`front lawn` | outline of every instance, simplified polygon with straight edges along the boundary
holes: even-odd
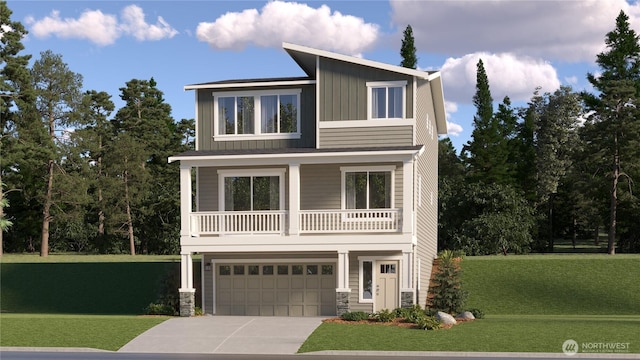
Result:
[[[504,315],[500,316],[487,316],[487,318],[457,325],[452,328],[428,331],[389,326],[383,326],[364,324],[355,325],[330,323],[324,323],[314,331],[298,351],[307,352],[327,350],[410,351],[449,351],[472,352],[544,352],[557,353],[562,352],[562,345],[565,340],[572,339],[579,343],[606,342],[629,343],[629,352],[640,353],[640,316],[537,316]]]
[[[137,336],[152,327],[170,318],[168,317],[118,316],[82,315],[52,315],[30,314],[0,314],[0,346],[23,347],[64,347],[91,348],[116,351]]]

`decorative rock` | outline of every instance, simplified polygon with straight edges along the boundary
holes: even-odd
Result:
[[[453,316],[449,314],[439,311],[438,311],[436,315],[436,319],[441,323],[447,325],[453,325],[457,324],[457,322]]]
[[[455,319],[460,320],[475,320],[475,316],[469,311],[465,311],[465,312],[458,314],[455,318]]]

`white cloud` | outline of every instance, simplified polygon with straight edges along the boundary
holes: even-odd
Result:
[[[208,43],[212,48],[223,49],[241,49],[249,45],[280,48],[283,41],[355,55],[360,54],[367,49],[371,48],[378,38],[378,25],[364,22],[362,18],[342,14],[336,11],[332,12],[328,5],[323,5],[318,8],[312,8],[307,5],[293,2],[273,1],[267,3],[260,11],[256,9],[247,9],[241,12],[229,12],[219,17],[213,22],[203,22],[198,25],[196,33],[199,40]]]
[[[159,16],[155,25],[146,24],[144,13],[142,9],[135,5],[130,5],[122,10],[122,22],[121,29],[125,32],[132,35],[139,41],[150,40],[160,40],[164,38],[171,38],[179,32],[172,28],[163,18]]]
[[[461,125],[448,121],[447,122],[447,131],[449,136],[459,136],[463,129]]]
[[[123,9],[120,23],[115,15],[106,14],[99,10],[86,10],[77,18],[61,18],[59,11],[55,10],[49,15],[39,20],[29,17],[25,20],[26,24],[31,26],[30,31],[33,35],[39,38],[46,38],[53,35],[62,38],[86,39],[100,46],[112,45],[120,37],[124,35],[131,35],[140,41],[149,40],[157,40],[174,37],[177,33],[162,17],[158,17],[158,22],[154,25],[147,24],[144,19],[143,9],[135,5],[130,5]]]
[[[630,18],[630,23],[636,30],[640,29],[640,3],[630,5],[626,0],[530,1],[497,0],[491,1],[425,1],[391,0],[393,22],[401,31],[408,24],[412,25],[417,49],[426,52],[457,56],[484,51],[494,53],[502,53],[507,52],[522,56],[568,61],[595,61],[595,55],[604,49],[604,38],[607,33],[615,28],[615,19],[622,9]]]
[[[445,93],[447,100],[462,103],[471,103],[475,90],[478,60],[482,59],[489,83],[492,96],[495,101],[500,101],[507,95],[514,101],[530,99],[536,87],[541,87],[541,92],[552,92],[560,86],[556,70],[548,63],[530,58],[519,58],[512,54],[505,53],[501,54],[476,53],[457,58],[448,58],[441,68]]]
[[[569,76],[565,77],[565,82],[570,85],[574,85],[578,83],[578,79],[577,76]]]

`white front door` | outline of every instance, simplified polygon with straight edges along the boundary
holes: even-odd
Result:
[[[374,307],[374,311],[379,311],[385,309],[392,310],[398,307],[398,295],[399,291],[398,284],[398,261],[376,261],[376,283]]]

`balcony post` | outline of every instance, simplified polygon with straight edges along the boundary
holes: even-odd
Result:
[[[188,317],[194,315],[195,303],[195,290],[193,287],[193,264],[191,252],[181,252],[181,287],[179,288],[180,302],[180,316],[184,316]]]
[[[293,163],[289,165],[289,223],[288,235],[299,235],[299,222],[300,200],[300,164]]]
[[[414,164],[412,160],[403,161],[403,190],[402,197],[403,201],[402,206],[402,233],[413,233],[413,211],[414,189]]]
[[[192,195],[191,166],[180,162],[180,203],[181,225],[181,241],[186,237],[188,237],[192,235],[190,218],[192,203]]]

